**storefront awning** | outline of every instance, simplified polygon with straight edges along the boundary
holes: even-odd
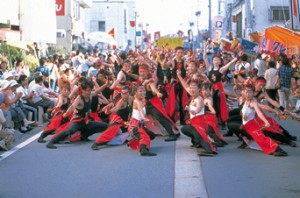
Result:
[[[298,32],[293,31],[280,26],[275,26],[267,28],[266,27],[265,34],[265,38],[271,40],[276,41],[283,44],[287,46],[296,46],[300,47],[300,33]]]

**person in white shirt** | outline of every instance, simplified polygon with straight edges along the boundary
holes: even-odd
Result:
[[[277,69],[275,69],[276,65],[277,64],[273,61],[270,61],[268,64],[268,68],[265,72],[264,77],[266,80],[266,84],[265,88],[268,95],[272,100],[276,101],[277,90],[276,87],[276,77]],[[269,105],[271,105],[270,103]]]
[[[257,75],[258,77],[262,77],[264,76],[265,68],[265,62],[262,58],[261,54],[258,54],[255,61],[254,62],[254,69],[255,67],[258,71]]]
[[[23,74],[23,75],[20,76],[18,82],[21,86],[18,87],[16,91],[17,93],[21,93],[22,94],[20,100],[22,103],[23,108],[28,111],[31,111],[33,114],[33,119],[36,123],[38,120],[37,116],[38,108],[36,105],[30,103],[31,100],[34,95],[34,93],[29,93],[28,90],[28,83],[27,76]]]
[[[29,90],[30,93],[34,93],[35,95],[36,96],[32,98],[32,101],[34,105],[40,106],[44,108],[44,112],[47,112],[47,110],[54,107],[55,103],[48,97],[44,94],[43,89],[43,76],[39,76],[35,78],[35,83]],[[44,121],[48,120],[48,116],[49,115],[45,114],[42,116],[44,117]]]

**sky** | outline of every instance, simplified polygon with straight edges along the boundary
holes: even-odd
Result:
[[[199,29],[208,29],[208,0],[136,0],[137,20],[137,24],[142,22],[144,27],[148,32],[153,34],[153,32],[160,31],[162,36],[168,34],[176,34],[180,30],[187,34],[188,29],[190,29],[189,23],[194,22],[193,32],[196,32],[197,28],[197,19],[198,23]],[[212,18],[217,15],[218,5],[218,0],[212,0]],[[201,13],[200,17],[197,18],[195,14],[196,11],[200,11]],[[145,24],[149,24],[148,28]]]

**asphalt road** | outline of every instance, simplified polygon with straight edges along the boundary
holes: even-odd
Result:
[[[193,197],[198,198],[202,197],[219,198],[265,198],[300,197],[300,168],[299,147],[293,148],[282,144],[282,148],[288,152],[289,157],[276,157],[264,154],[260,151],[245,149],[236,149],[239,144],[236,137],[226,137],[229,145],[219,149],[219,154],[214,157],[198,157],[195,150],[191,149],[189,140],[182,135],[177,142],[164,142],[162,137],[156,138],[152,143],[152,151],[159,155],[152,157],[142,157],[136,152],[131,150],[125,145],[106,148],[96,151],[90,149],[92,142],[87,142],[59,145],[58,149],[47,149],[44,144],[37,143],[36,139],[42,128],[37,128],[28,134],[19,135],[14,148],[8,152],[1,152],[0,165],[0,198],[7,198],[53,198],[92,198],[96,197],[119,198],[138,198],[142,197],[149,198]],[[288,120],[280,123],[289,131],[300,138],[299,131],[300,121]],[[90,138],[95,139],[97,134]]]

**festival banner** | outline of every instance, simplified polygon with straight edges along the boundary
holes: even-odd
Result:
[[[241,39],[240,42],[240,46],[243,46],[243,49],[244,53],[249,55],[256,56],[258,54],[259,50],[259,44],[249,41],[245,39]]]
[[[170,49],[174,49],[179,46],[183,46],[184,45],[184,41],[183,38],[179,37],[175,37],[169,38],[171,37],[168,37],[164,38],[159,38],[157,42],[157,46],[160,48],[165,47],[163,48]]]
[[[55,4],[56,12],[56,16],[65,16],[65,0],[56,0],[56,6]]]
[[[291,28],[294,30],[300,30],[300,15],[299,13],[300,9],[299,0],[290,0],[290,7],[291,23]]]
[[[262,42],[260,45],[260,52],[262,53],[266,53],[270,54],[279,55],[280,53],[284,53],[285,54],[289,57],[294,54],[299,54],[300,52],[297,44],[291,44],[287,46],[283,44],[276,41],[269,40],[263,37]]]

